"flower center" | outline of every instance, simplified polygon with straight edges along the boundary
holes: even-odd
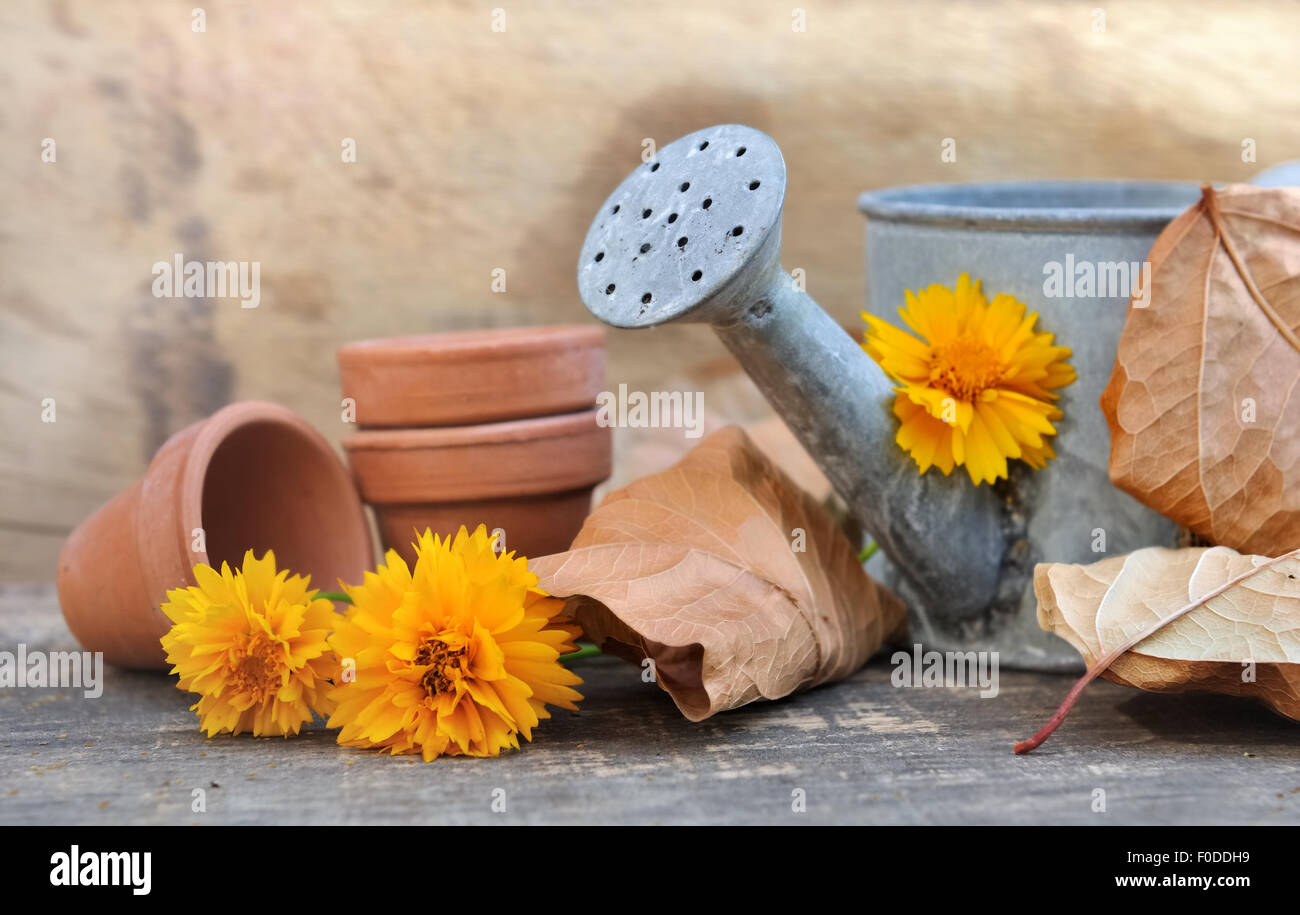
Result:
[[[968,335],[957,338],[946,344],[932,349],[930,382],[960,400],[973,401],[986,389],[993,386],[1001,379],[1003,368],[995,350],[981,339]]]
[[[444,693],[453,692],[455,683],[465,674],[468,645],[455,648],[438,638],[431,637],[426,639],[418,646],[415,658],[415,664],[428,667],[420,681],[428,696],[432,698]]]
[[[231,680],[238,690],[263,696],[280,688],[284,663],[279,644],[264,634],[260,633],[247,638],[244,644],[233,649]]]

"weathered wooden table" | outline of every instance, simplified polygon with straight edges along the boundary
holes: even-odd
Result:
[[[1300,823],[1300,727],[1249,703],[1219,697],[1148,694],[1102,682],[1092,685],[1067,723],[1039,752],[1025,758],[1011,755],[1012,742],[1033,732],[1067,691],[1068,678],[1003,671],[997,698],[981,699],[976,689],[901,689],[891,686],[889,664],[880,658],[847,681],[774,703],[756,704],[695,725],[685,720],[659,688],[641,681],[639,669],[607,656],[575,661],[587,698],[580,713],[557,712],[522,750],[489,760],[446,759],[428,763],[336,746],[332,733],[318,727],[295,739],[205,738],[171,676],[105,668],[103,695],[92,701],[74,689],[0,688],[0,823],[80,824],[645,823],[740,824],[1029,824],[1034,823],[1271,824]],[[0,650],[77,648],[62,621],[51,586],[0,588]],[[1101,788],[1106,812],[1094,812]]]

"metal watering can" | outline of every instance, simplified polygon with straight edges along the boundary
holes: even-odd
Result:
[[[1041,471],[1010,461],[1009,479],[976,487],[959,467],[947,478],[933,468],[923,476],[895,440],[894,385],[869,355],[790,278],[779,262],[786,170],[779,148],[765,133],[740,125],[719,125],[679,138],[629,175],[605,201],[587,234],[577,266],[582,301],[597,318],[618,328],[646,328],[676,320],[710,323],[882,549],[869,568],[908,603],[915,637],[931,650],[996,650],[1003,665],[1042,670],[1080,670],[1077,652],[1038,627],[1031,572],[1038,561],[1089,562],[1149,545],[1177,545],[1181,530],[1112,485],[1108,479],[1109,435],[1097,401],[1111,373],[1129,301],[1128,288],[1108,297],[1044,294],[1045,265],[1058,263],[1141,264],[1164,226],[1200,196],[1196,184],[1167,182],[1040,182],[921,186],[866,193],[859,201],[867,223],[868,310],[894,323],[905,292],[937,283],[952,287],[962,271],[983,280],[986,294],[1010,293],[1039,313],[1039,326],[1071,349],[1078,380],[1062,390],[1054,459]]]

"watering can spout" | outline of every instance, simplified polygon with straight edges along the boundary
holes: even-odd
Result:
[[[925,607],[942,608],[944,616],[954,619],[974,617],[994,602],[1005,548],[996,496],[989,487],[975,487],[964,475],[940,476],[936,469],[923,476],[895,441],[896,423],[892,411],[894,387],[870,356],[780,268],[763,297],[734,322],[714,324],[716,332],[816,461],[855,516],[873,536]]]
[[[994,603],[1006,547],[998,501],[992,490],[955,475],[919,474],[912,460],[894,443],[893,386],[875,362],[779,265],[780,225],[786,170],[778,147],[765,133],[738,125],[724,125],[692,133],[661,149],[655,159],[637,169],[610,195],[591,227],[580,256],[578,279],[583,300],[596,317],[617,327],[648,327],[674,320],[709,323],[818,464],[859,521],[872,534],[899,573],[904,597],[956,619],[976,616]]]

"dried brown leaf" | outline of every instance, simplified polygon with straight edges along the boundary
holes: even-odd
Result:
[[[1089,667],[1056,716],[1034,739],[1017,746],[1017,753],[1034,748],[1056,727],[1082,688],[1099,674],[1116,683],[1161,692],[1206,691],[1258,699],[1289,718],[1300,719],[1300,550],[1274,558],[1241,554],[1226,547],[1171,549],[1152,547],[1086,565],[1059,563],[1039,564],[1035,569],[1034,585],[1040,626],[1072,643]]]
[[[1202,200],[1169,224],[1151,249],[1151,287],[1147,307],[1130,307],[1112,378],[1100,401],[1111,431],[1110,475],[1113,482],[1152,508],[1218,544],[1251,553],[1274,555],[1300,546],[1300,189],[1241,186],[1215,191],[1207,187]]]
[[[906,622],[902,602],[863,572],[852,545],[816,501],[800,489],[735,426],[716,431],[671,469],[642,479],[607,496],[589,518],[568,552],[529,561],[545,591],[570,599],[568,611],[601,648],[638,662],[647,657],[654,660],[657,682],[693,722],[759,699],[774,699],[849,675],[863,664],[889,636],[902,632]],[[804,531],[802,552],[791,548],[798,530]]]

